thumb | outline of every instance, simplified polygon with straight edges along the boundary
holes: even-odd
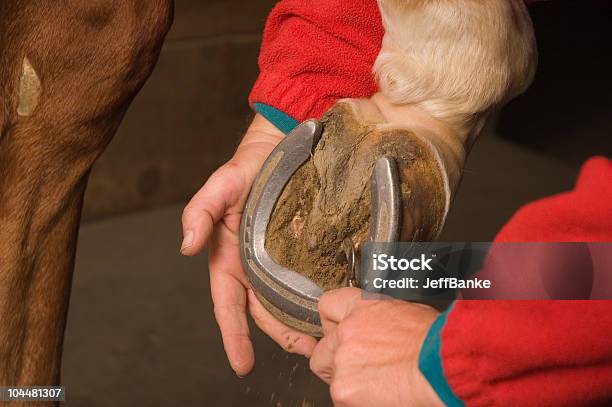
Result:
[[[362,290],[355,288],[343,288],[335,290],[328,291],[319,299],[318,308],[323,329],[326,336],[334,330],[337,325],[349,315],[354,307],[362,298]]]
[[[197,254],[205,247],[209,240],[215,224],[227,214],[231,214],[231,210],[235,208],[237,216],[242,209],[238,207],[243,194],[249,190],[245,185],[244,174],[239,164],[229,161],[215,172],[191,200],[184,210],[182,215],[183,237],[181,248],[181,253],[189,257]],[[238,234],[238,224],[236,223],[231,231]]]

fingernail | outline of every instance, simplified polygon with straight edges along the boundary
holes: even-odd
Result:
[[[193,245],[194,236],[194,232],[191,230],[186,231],[180,250],[183,254],[185,250]]]

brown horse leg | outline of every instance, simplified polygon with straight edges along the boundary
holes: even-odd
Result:
[[[0,5],[0,386],[52,385],[58,383],[62,345],[81,207],[90,168],[114,135],[127,108],[152,71],[172,19],[172,0],[1,0]]]

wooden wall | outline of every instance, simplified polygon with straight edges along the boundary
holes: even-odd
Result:
[[[174,25],[164,46],[159,63],[151,78],[134,102],[113,142],[94,168],[86,197],[84,216],[89,219],[155,207],[187,200],[214,170],[231,156],[251,116],[247,101],[248,93],[257,76],[257,58],[264,22],[275,1],[266,0],[177,0]]]

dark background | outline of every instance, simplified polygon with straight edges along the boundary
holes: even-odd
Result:
[[[245,99],[257,75],[256,61],[263,22],[274,0],[178,0],[175,23],[153,76],[134,103],[115,140],[95,168],[86,198],[85,223],[81,231],[64,354],[63,383],[67,388],[67,406],[289,406],[328,405],[327,389],[307,371],[307,361],[287,354],[253,328],[257,360],[255,372],[245,379],[237,379],[228,367],[212,312],[205,255],[195,259],[183,259],[178,252],[181,237],[180,224],[181,207],[215,169],[230,157],[251,116]],[[611,56],[612,7],[608,1],[553,1],[537,4],[531,8],[540,48],[540,64],[535,83],[527,93],[512,102],[483,134],[470,155],[461,188],[441,239],[483,241],[492,240],[496,232],[522,204],[571,188],[582,163],[591,155],[612,156],[612,103]]]

